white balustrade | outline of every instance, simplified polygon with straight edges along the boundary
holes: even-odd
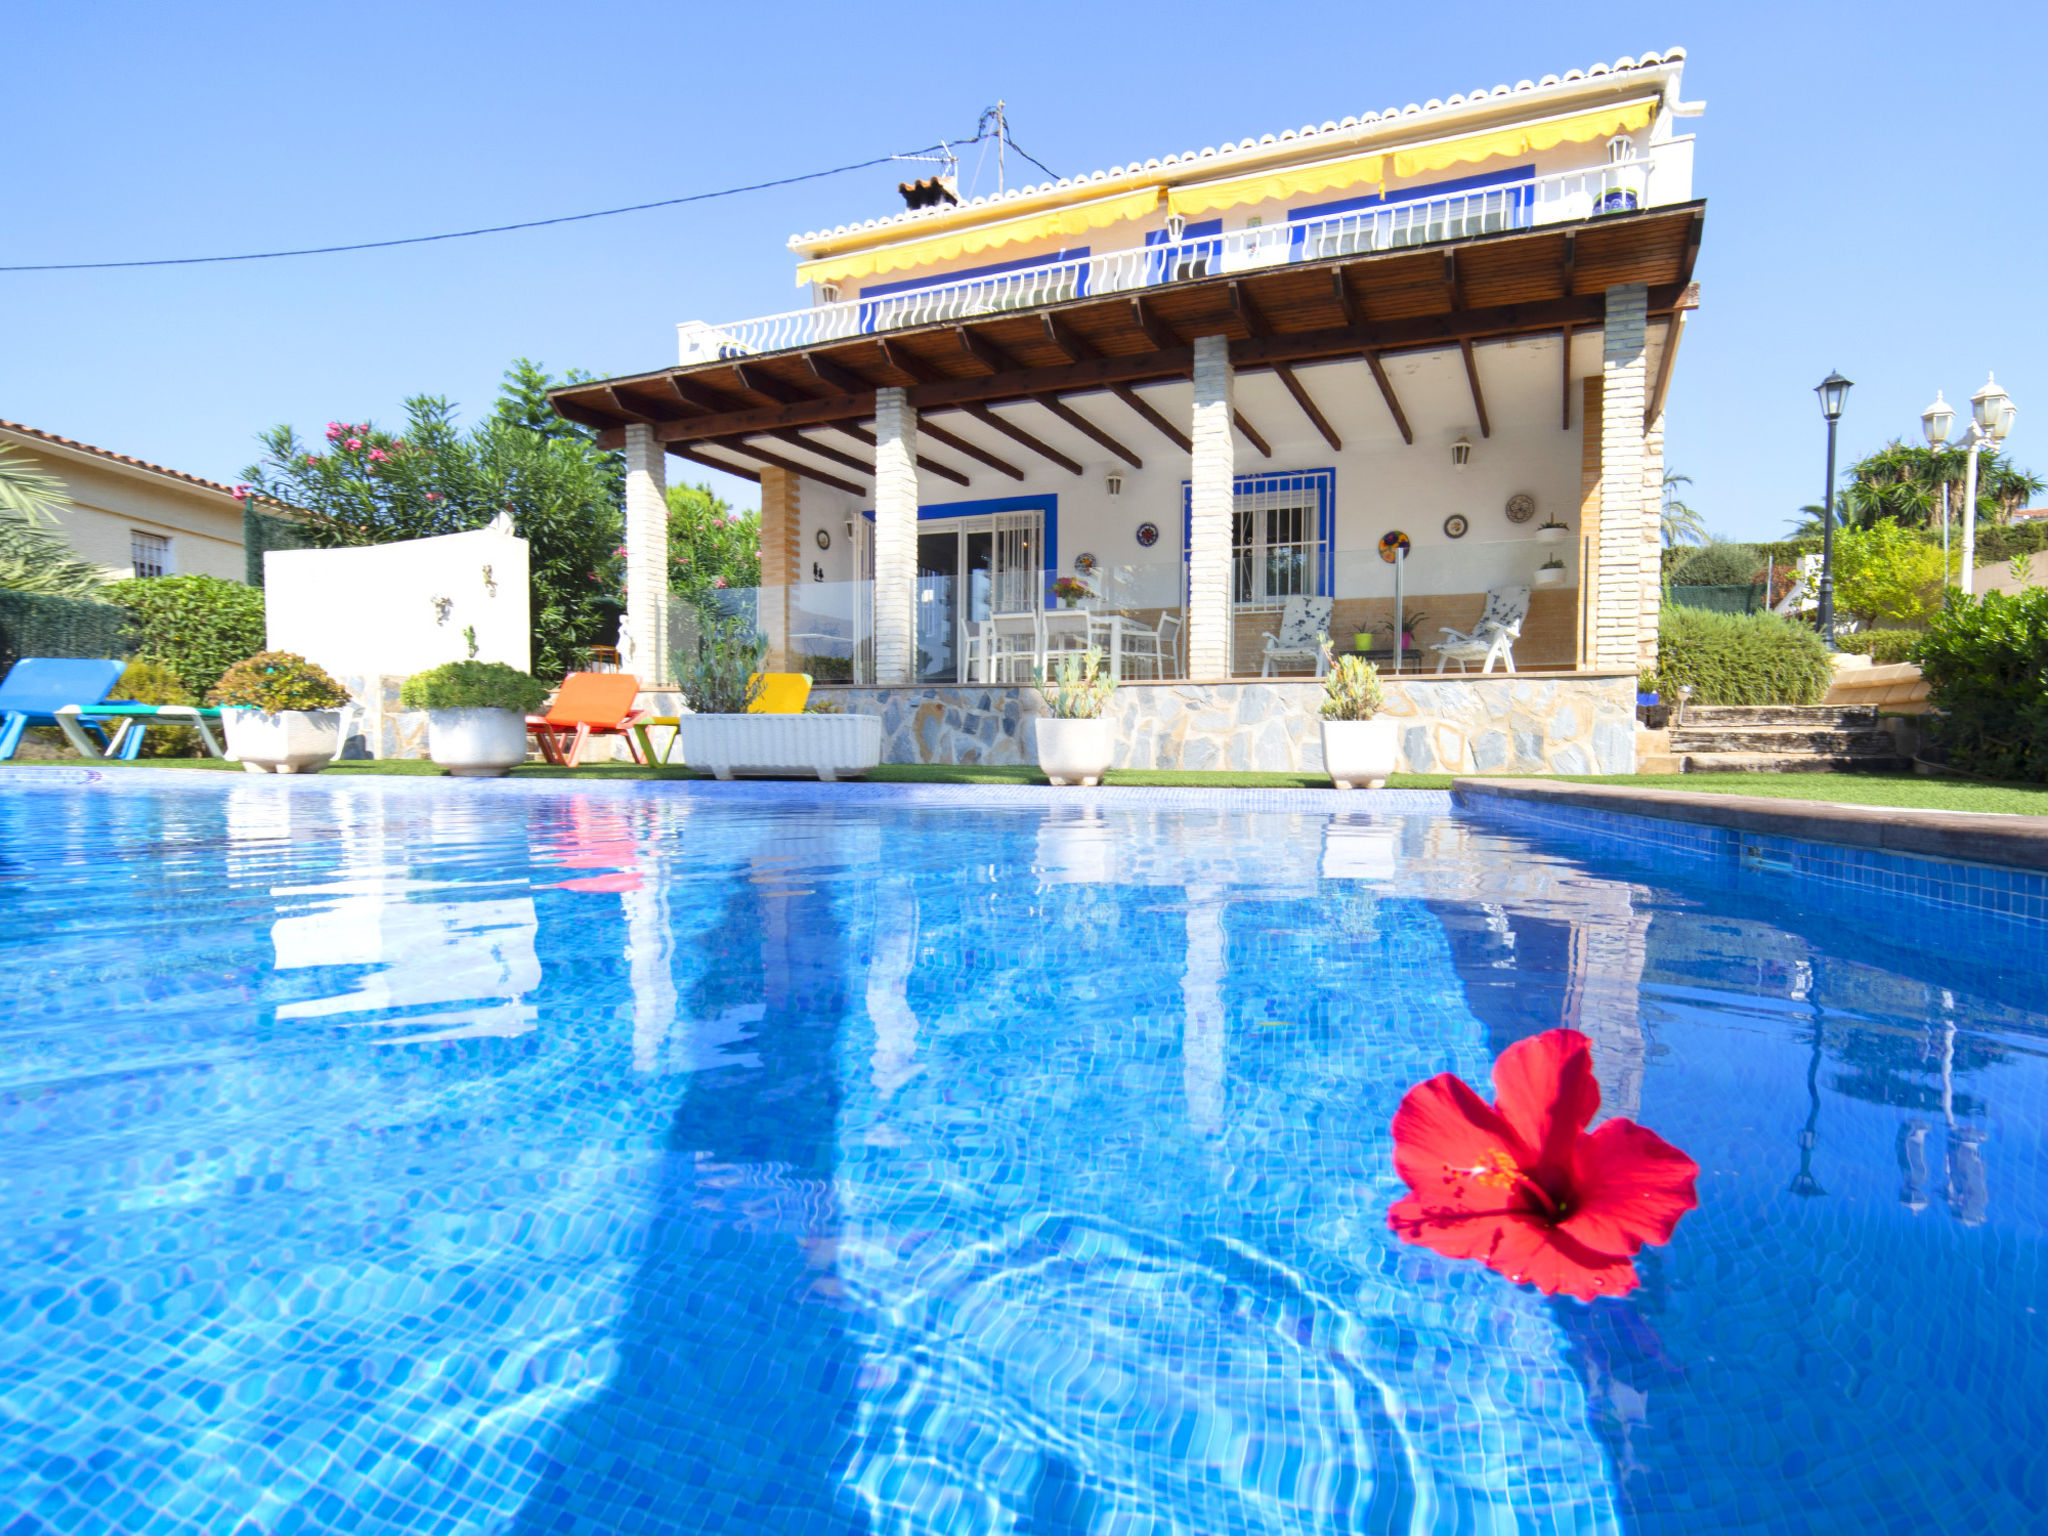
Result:
[[[1433,197],[1411,197],[1325,219],[1276,223],[1183,240],[1098,253],[1087,257],[881,295],[822,303],[790,312],[718,326],[692,320],[679,326],[683,365],[756,355],[882,331],[953,322],[1089,297],[1287,264],[1480,236],[1652,207],[1654,157],[1639,157],[1511,183]],[[1666,177],[1665,201],[1682,201],[1689,193],[1689,155]]]

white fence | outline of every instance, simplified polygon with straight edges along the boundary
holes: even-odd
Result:
[[[692,320],[679,326],[681,362],[685,365],[749,356],[883,331],[958,321],[1071,300],[1275,266],[1496,233],[1652,207],[1653,159],[1641,157],[1504,185],[1393,202],[1327,219],[1267,225],[1196,238],[1114,251],[895,294],[817,304],[804,309],[717,326]]]

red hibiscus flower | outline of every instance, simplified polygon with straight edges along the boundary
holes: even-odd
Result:
[[[1667,1243],[1679,1219],[1696,1205],[1697,1163],[1653,1133],[1625,1119],[1611,1120],[1589,1135],[1584,1131],[1601,1104],[1586,1035],[1560,1028],[1511,1045],[1494,1064],[1495,1105],[1489,1106],[1457,1076],[1444,1073],[1409,1090],[1394,1118],[1395,1166],[1412,1191],[1389,1209],[1389,1225],[1400,1237],[1448,1257],[1477,1259],[1514,1282],[1531,1282],[1545,1294],[1565,1293],[1583,1299],[1628,1293],[1639,1281],[1631,1258],[1646,1243]]]

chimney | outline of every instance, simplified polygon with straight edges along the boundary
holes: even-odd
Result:
[[[903,197],[907,209],[914,210],[936,206],[957,205],[960,201],[957,191],[957,179],[952,176],[936,176],[926,179],[899,184],[899,191]]]

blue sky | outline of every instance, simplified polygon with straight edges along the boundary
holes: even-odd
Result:
[[[1698,276],[1704,292],[1673,383],[1667,456],[1717,533],[1770,538],[1822,490],[1824,435],[1811,386],[1836,366],[1857,382],[1842,429],[1845,458],[1907,433],[1938,387],[1959,404],[1993,368],[2021,408],[2013,457],[2048,473],[2048,314],[2034,285],[2048,212],[2041,179],[2043,14],[2023,5],[1940,13],[1894,4],[1539,5],[1209,4],[1044,7],[895,4],[874,24],[855,6],[616,3],[187,4],[13,0],[0,128],[12,154],[0,264],[200,254],[404,236],[628,204],[798,173],[970,134],[983,107],[1006,98],[1016,141],[1064,174],[1683,44],[1688,98],[1706,100],[1695,186],[1710,204]],[[901,170],[887,167],[706,205],[395,251],[185,269],[0,275],[0,415],[214,478],[234,480],[265,426],[397,417],[405,394],[439,392],[480,413],[513,356],[619,374],[670,362],[676,320],[738,318],[794,307],[789,233],[887,211]]]

